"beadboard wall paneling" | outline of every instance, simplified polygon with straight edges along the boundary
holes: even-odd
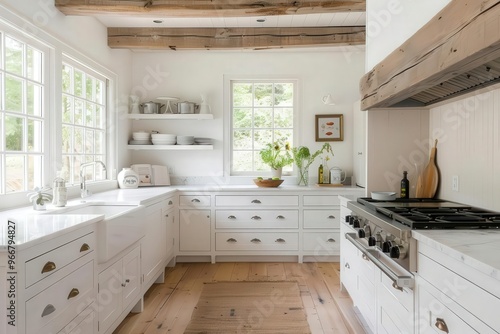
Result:
[[[438,145],[437,158],[437,164],[440,171],[441,180],[438,192],[439,197],[492,210],[500,210],[500,111],[500,88],[497,87],[475,95],[430,109],[430,133],[439,134],[441,138]],[[452,176],[459,176],[459,192],[452,190]]]
[[[403,171],[408,171],[408,178],[410,182],[410,197],[414,197],[417,180],[417,170],[421,171],[428,161],[428,154],[430,145],[429,134],[429,110],[421,109],[392,109],[388,110],[367,110],[367,195],[372,191],[396,191],[399,197],[400,189],[400,182],[403,176]]]

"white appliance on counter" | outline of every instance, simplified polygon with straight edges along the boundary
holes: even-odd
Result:
[[[170,179],[168,170],[167,166],[146,164],[135,164],[130,166],[139,176],[139,187],[148,186],[166,186],[170,185]]]

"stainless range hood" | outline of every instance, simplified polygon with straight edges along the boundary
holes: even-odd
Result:
[[[492,1],[479,1],[453,0],[422,28],[363,77],[360,84],[361,98],[361,108],[365,110],[375,108],[404,107],[427,106],[500,82],[500,0]]]

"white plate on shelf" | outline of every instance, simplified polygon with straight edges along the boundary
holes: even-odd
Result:
[[[157,100],[160,100],[175,101],[180,99],[176,97],[168,97],[164,96],[162,97],[157,97]]]
[[[387,201],[391,201],[396,199],[396,192],[371,192],[371,195],[372,199],[377,200]]]

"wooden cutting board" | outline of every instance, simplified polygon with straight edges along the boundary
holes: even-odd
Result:
[[[416,187],[416,198],[433,198],[435,195],[439,181],[439,176],[438,169],[435,163],[435,159],[437,147],[438,140],[436,138],[434,147],[431,150],[430,158],[428,163],[421,175],[419,175]]]

